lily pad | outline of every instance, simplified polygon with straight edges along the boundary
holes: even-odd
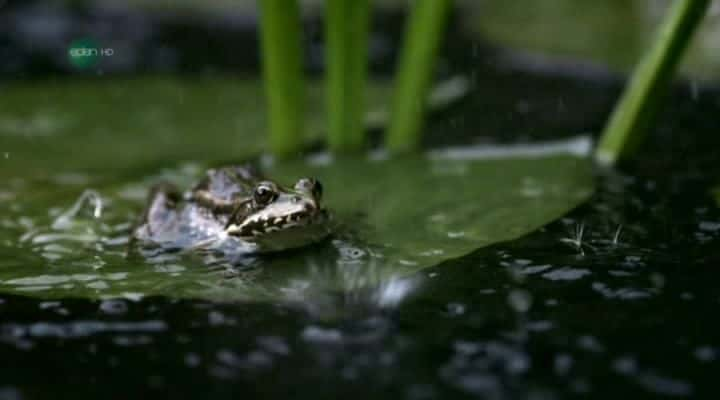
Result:
[[[449,259],[464,255],[480,247],[518,237],[556,219],[586,199],[592,192],[592,175],[589,160],[570,151],[588,141],[563,143],[559,151],[547,151],[550,145],[523,148],[471,149],[440,151],[423,156],[394,159],[348,159],[333,161],[325,156],[312,157],[307,161],[266,166],[266,172],[282,182],[291,182],[299,176],[316,176],[323,181],[327,193],[326,202],[340,224],[339,232],[329,241],[301,250],[233,261],[234,265],[221,255],[192,253],[178,254],[127,251],[127,231],[134,214],[141,206],[145,191],[152,181],[168,179],[186,183],[197,177],[205,166],[190,163],[153,176],[123,183],[96,181],[98,194],[85,195],[72,207],[73,191],[61,185],[41,196],[30,197],[24,208],[11,213],[3,239],[15,248],[13,257],[0,261],[0,290],[44,297],[133,297],[157,295],[235,300],[304,300],[333,291],[344,291],[382,286]],[[63,209],[42,210],[49,194]]]
[[[517,147],[448,149],[421,156],[391,159],[375,154],[368,158],[334,160],[322,154],[292,163],[265,162],[266,174],[287,184],[306,174],[316,176],[324,182],[327,203],[340,226],[336,234],[326,242],[296,251],[230,261],[218,254],[139,252],[128,246],[128,232],[142,207],[149,187],[158,180],[171,180],[187,187],[208,167],[226,159],[241,161],[262,151],[264,120],[258,81],[214,78],[191,81],[157,78],[151,79],[45,82],[41,85],[17,84],[7,86],[0,101],[0,178],[0,291],[46,298],[73,297],[91,298],[161,296],[231,300],[307,300],[332,293],[346,293],[378,287],[388,288],[377,301],[393,302],[406,279],[423,269],[496,242],[514,239],[554,220],[585,200],[594,189],[586,139]],[[317,84],[309,89],[307,106],[311,110],[307,140],[318,138],[322,128],[322,92]],[[382,121],[382,100],[387,97],[388,87],[374,85],[369,95],[380,108],[371,121]]]

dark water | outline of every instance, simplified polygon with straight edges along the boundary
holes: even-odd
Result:
[[[0,399],[64,398],[126,398],[137,395],[181,398],[282,397],[329,398],[337,397],[422,399],[456,397],[553,399],[558,398],[716,398],[720,360],[720,293],[717,268],[720,264],[720,212],[710,190],[720,182],[720,140],[717,135],[720,91],[702,87],[698,92],[680,84],[641,154],[618,171],[597,171],[598,189],[592,199],[563,219],[521,239],[489,247],[424,271],[415,289],[390,308],[340,293],[332,300],[335,313],[317,313],[307,307],[278,304],[227,303],[161,298],[95,301],[71,299],[47,301],[0,294]],[[620,86],[617,78],[601,73],[588,76],[552,65],[533,69],[526,64],[503,65],[500,58],[468,59],[456,68],[475,71],[475,93],[462,105],[440,116],[431,124],[428,145],[456,142],[537,140],[599,129]]]
[[[331,318],[302,308],[272,304],[230,304],[161,298],[95,301],[73,300],[42,301],[7,295],[0,296],[0,337],[4,365],[2,398],[56,398],[60,396],[124,398],[139,393],[178,397],[294,396],[320,398],[336,397],[427,398],[475,394],[485,398],[554,398],[607,396],[713,398],[720,354],[720,326],[714,317],[720,307],[717,276],[720,213],[697,181],[685,169],[661,179],[601,175],[601,187],[594,199],[562,220],[522,239],[475,251],[472,255],[428,269],[418,287],[397,307],[383,307],[339,294],[335,301],[336,312]],[[578,225],[585,226],[581,245],[570,243]]]

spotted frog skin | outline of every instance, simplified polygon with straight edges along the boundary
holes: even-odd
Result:
[[[230,166],[206,171],[206,177],[190,190],[184,193],[171,184],[164,183],[152,187],[146,209],[141,220],[133,232],[133,237],[137,240],[179,249],[218,247],[244,253],[280,251],[304,246],[319,241],[329,234],[327,211],[322,206],[322,185],[314,178],[300,178],[292,188],[286,188],[273,181],[265,179],[253,168],[248,166]]]

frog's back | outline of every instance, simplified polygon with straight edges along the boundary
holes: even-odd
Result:
[[[214,198],[225,200],[242,197],[248,197],[251,193],[253,186],[260,177],[244,167],[237,167],[233,166],[207,170],[205,178],[198,183],[193,189],[193,191],[206,191]]]
[[[239,166],[229,166],[208,170],[205,177],[192,189],[183,194],[172,185],[165,183],[157,185],[151,192],[149,202],[142,221],[135,230],[134,236],[144,241],[168,245],[175,247],[191,247],[221,235],[233,210],[252,195],[252,190],[256,182],[261,179],[261,175],[252,167],[243,165]]]

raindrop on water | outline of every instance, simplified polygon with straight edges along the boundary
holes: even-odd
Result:
[[[99,307],[101,311],[106,314],[115,315],[123,314],[127,312],[128,308],[127,304],[125,301],[118,299],[111,299],[102,301]]]
[[[530,308],[532,304],[532,296],[529,292],[524,290],[517,289],[511,291],[508,295],[508,302],[511,307],[517,312],[527,312]]]
[[[465,313],[466,309],[465,305],[461,303],[451,303],[447,304],[447,310],[450,315],[456,316],[461,315]]]

